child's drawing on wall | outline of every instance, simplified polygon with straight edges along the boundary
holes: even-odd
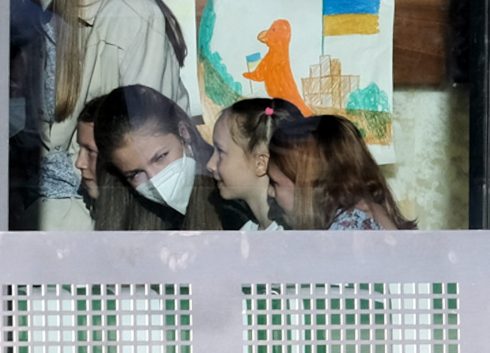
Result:
[[[291,69],[289,55],[289,46],[291,35],[291,28],[288,20],[280,19],[274,21],[268,30],[261,31],[256,39],[268,46],[268,52],[252,72],[245,72],[243,76],[253,81],[264,82],[265,90],[270,97],[285,99],[293,103],[302,111],[303,115],[308,116],[312,114],[311,110],[305,103],[299,92]]]
[[[199,38],[198,68],[204,121],[210,132],[220,111],[240,99],[250,97],[271,97],[285,99],[295,104],[306,116],[324,114],[340,114],[346,116],[358,127],[379,163],[389,163],[394,161],[392,141],[392,44],[394,0],[313,0],[306,2],[299,0],[290,0],[286,3],[280,0],[236,2],[221,0],[208,0],[201,19]]]

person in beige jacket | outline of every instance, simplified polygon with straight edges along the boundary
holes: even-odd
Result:
[[[85,103],[120,86],[139,83],[153,88],[170,98],[189,113],[189,98],[180,76],[180,71],[187,51],[178,22],[168,7],[160,0],[79,0],[78,4],[73,0],[39,0],[47,11],[51,10],[54,14],[50,21],[54,33],[51,42],[56,42],[55,53],[47,45],[46,58],[56,57],[54,71],[45,73],[45,83],[54,82],[52,77],[55,70],[56,84],[51,89],[55,94],[55,107],[52,114],[39,108],[39,129],[42,142],[39,197],[27,210],[24,216],[26,228],[44,230],[93,230],[93,222],[78,190],[80,178],[73,165],[78,147],[74,137],[78,116]],[[50,90],[45,88],[43,100],[47,100]]]

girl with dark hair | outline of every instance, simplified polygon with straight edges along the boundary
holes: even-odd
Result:
[[[303,121],[279,127],[273,135],[270,142],[270,160],[268,174],[271,180],[269,195],[275,199],[284,212],[288,224],[294,229],[329,229],[333,230],[356,229],[416,229],[416,222],[403,217],[378,166],[370,153],[357,128],[348,120],[339,116],[325,115],[307,119]]]
[[[223,229],[219,216],[223,214],[219,208],[225,206],[219,199],[214,182],[204,167],[212,152],[212,147],[204,141],[186,113],[174,102],[153,89],[142,85],[132,85],[118,88],[112,91],[100,106],[95,124],[95,138],[99,153],[99,168],[112,168],[117,171],[115,175],[124,180],[125,185],[133,189],[135,193],[128,197],[138,200],[161,219],[152,225],[143,224],[127,227],[133,229],[147,229],[151,228],[201,230]],[[111,202],[105,203],[104,193],[113,194],[115,190],[105,187],[104,177],[99,187],[100,195],[96,202],[96,229],[118,229],[118,226],[97,226],[97,220],[104,222],[113,219],[140,221],[132,212],[131,207],[124,209],[125,204]],[[129,212],[128,217],[121,217],[114,213]],[[107,214],[108,209],[113,210]],[[101,160],[106,166],[101,165]]]
[[[41,50],[33,54],[45,61],[39,64],[40,69],[32,67],[32,72],[42,72],[30,88],[32,96],[27,111],[37,123],[40,137],[41,163],[37,201],[31,206],[39,216],[38,230],[73,229],[74,220],[86,220],[86,229],[91,228],[91,221],[84,207],[79,191],[80,178],[73,167],[73,162],[78,151],[78,145],[73,137],[79,113],[88,101],[109,92],[119,86],[139,83],[153,88],[176,102],[185,112],[189,112],[189,98],[180,76],[180,71],[187,53],[187,49],[180,26],[174,15],[162,0],[32,0],[37,2],[46,13],[46,27],[43,31]]]
[[[245,201],[253,213],[254,219],[249,221],[243,226],[241,230],[279,230],[284,229],[272,219],[271,208],[267,198],[267,192],[269,181],[267,170],[269,159],[268,143],[275,128],[282,123],[296,121],[304,118],[299,109],[293,104],[281,99],[254,98],[240,101],[223,110],[215,124],[213,136],[214,152],[207,165],[208,169],[217,181],[221,196],[225,199],[239,199]]]

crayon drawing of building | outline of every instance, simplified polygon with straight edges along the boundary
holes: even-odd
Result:
[[[360,76],[356,75],[342,75],[341,68],[341,61],[328,55],[321,56],[318,64],[311,65],[309,71],[309,77],[302,78],[303,95],[306,104],[316,111],[325,108],[332,108],[339,111],[345,110],[348,101],[349,95],[352,91],[359,89]]]

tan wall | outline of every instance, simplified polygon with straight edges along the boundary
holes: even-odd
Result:
[[[419,229],[464,229],[468,227],[469,162],[469,107],[468,90],[462,86],[445,90],[428,90],[416,89],[394,90],[394,141],[397,159],[397,163],[383,168],[390,184],[406,216],[419,218]]]

